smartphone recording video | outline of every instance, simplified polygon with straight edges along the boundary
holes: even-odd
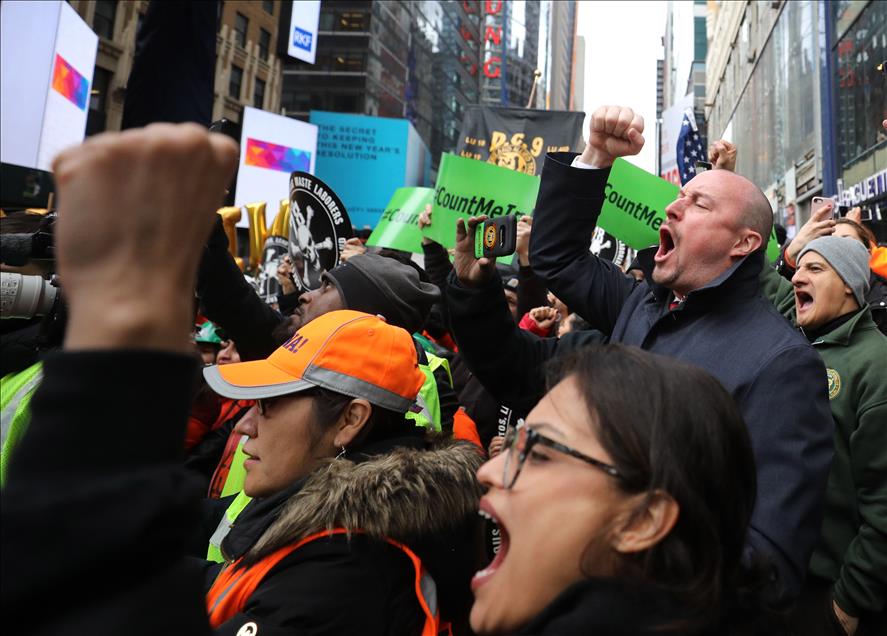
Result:
[[[516,250],[517,216],[513,215],[507,215],[493,219],[489,219],[475,228],[475,257],[479,259],[484,257],[491,258],[510,255]]]
[[[832,212],[832,218],[835,219],[839,218],[839,208],[840,208],[832,198],[826,197],[821,197],[817,196],[812,198],[811,203],[811,213],[815,213],[826,206],[831,206]]]

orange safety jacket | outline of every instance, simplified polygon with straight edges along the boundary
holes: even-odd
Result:
[[[344,528],[336,528],[331,530],[318,532],[269,554],[251,567],[237,567],[240,559],[225,566],[218,576],[207,594],[207,606],[210,624],[215,629],[231,618],[243,611],[248,600],[267,574],[285,557],[299,548],[315,540],[349,532]],[[437,607],[435,583],[422,564],[418,556],[403,544],[386,537],[388,543],[404,552],[413,564],[415,571],[415,591],[417,599],[426,617],[421,636],[437,636],[442,627]]]
[[[476,424],[473,419],[469,416],[464,407],[460,406],[454,415],[453,434],[453,438],[456,439],[468,441],[474,444],[484,453],[486,452],[480,439]]]
[[[887,278],[887,247],[877,246],[871,249],[870,269],[878,275]]]

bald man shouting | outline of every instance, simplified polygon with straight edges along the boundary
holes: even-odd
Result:
[[[780,607],[797,597],[820,527],[825,487],[832,455],[833,424],[829,409],[825,369],[817,353],[758,292],[758,276],[765,263],[764,249],[772,226],[772,211],[764,194],[749,180],[727,170],[704,171],[688,183],[666,210],[667,220],[660,226],[659,245],[638,254],[646,279],[638,281],[588,251],[602,205],[610,167],[617,157],[637,154],[643,146],[644,119],[626,107],[601,107],[592,116],[588,143],[582,155],[555,153],[548,155],[543,169],[530,248],[531,266],[566,305],[615,342],[622,342],[698,365],[713,374],[732,394],[741,408],[754,445],[758,479],[758,496],[747,546],[748,559],[763,560],[770,569],[769,600]]]

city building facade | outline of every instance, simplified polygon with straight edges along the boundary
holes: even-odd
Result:
[[[576,50],[576,2],[552,2],[548,0],[406,0],[398,3],[373,0],[342,0],[321,3],[316,63],[312,65],[288,57],[281,33],[288,33],[290,15],[289,2],[269,1],[219,2],[219,12],[213,117],[240,122],[245,105],[308,120],[311,109],[409,119],[431,150],[435,167],[441,153],[455,149],[465,107],[476,103],[527,107],[539,70],[541,77],[531,107],[558,109],[581,108],[581,77],[575,75],[585,51]],[[127,80],[132,67],[138,29],[149,1],[71,0],[71,4],[100,37],[86,134],[120,129]]]
[[[571,110],[578,111],[583,111],[585,107],[584,95],[585,85],[585,60],[586,50],[585,37],[576,35],[573,61],[572,78],[572,101]]]
[[[826,72],[830,86],[822,98],[827,134],[823,137],[825,193],[838,197],[841,203],[850,206],[859,205],[864,208],[865,217],[887,222],[887,133],[880,124],[887,116],[887,3],[872,1],[845,1],[828,3],[825,14]],[[882,223],[874,223],[874,228],[882,241],[887,241],[887,230]]]
[[[706,58],[708,51],[708,39],[707,24],[710,20],[708,4],[703,0],[673,2],[669,0],[666,11],[665,33],[662,38],[663,58],[657,62],[657,114],[655,130],[658,151],[655,159],[656,173],[674,183],[680,183],[681,179],[676,160],[676,144],[682,126],[684,114],[692,110],[696,132],[701,138],[704,148],[708,142],[708,129],[705,115],[706,69]]]
[[[791,2],[711,2],[711,9],[716,14],[707,62],[706,112],[711,139],[726,138],[737,146],[737,170],[757,184],[771,200],[779,222],[785,224],[790,236],[809,217],[811,198],[823,192],[823,132],[820,94],[828,81],[823,64],[826,57],[819,37],[825,3],[809,0]]]
[[[576,55],[576,32],[577,6],[575,0],[567,0],[560,2],[550,2],[550,22],[548,32],[548,71],[545,78],[548,89],[545,107],[552,110],[574,110],[574,78],[573,73]]]
[[[479,104],[526,107],[532,94],[537,70],[541,73],[547,62],[551,30],[542,26],[543,10],[559,15],[565,10],[555,5],[568,5],[570,9],[558,23],[558,30],[568,33],[557,52],[564,59],[551,67],[557,78],[557,101],[569,109],[575,24],[575,2],[542,2],[538,0],[405,0],[397,3],[372,0],[343,0],[321,3],[316,63],[310,64],[289,58],[284,62],[281,110],[286,115],[307,121],[311,109],[409,119],[430,149],[435,167],[442,152],[455,150],[465,106]],[[531,106],[545,107],[545,91],[541,81]]]
[[[344,0],[334,3],[321,3],[316,64],[289,59],[284,64],[281,109],[287,115],[307,121],[311,109],[409,119],[429,146],[436,164],[441,153],[455,148],[465,106],[479,102],[479,77],[483,71],[480,55],[482,1],[381,2],[366,0]]]
[[[522,107],[527,107],[536,80],[536,71],[545,67],[544,59],[540,62],[539,51],[541,4],[540,0],[484,0],[481,27],[482,31],[481,54],[482,59],[481,88],[481,104]],[[543,50],[548,47],[543,43]]]
[[[245,105],[273,112],[279,112],[282,87],[282,61],[276,50],[275,44],[278,40],[278,25],[283,3],[265,0],[261,1],[220,2],[221,13],[217,39],[217,52],[214,91],[213,120],[225,118],[240,123]]]
[[[708,6],[705,0],[695,0],[691,3],[687,2],[674,2],[670,0],[668,4],[665,33],[663,40],[664,54],[662,67],[658,67],[662,89],[662,110],[668,109],[690,93],[694,95],[694,109],[698,126],[704,127],[705,113],[704,109],[706,85],[706,59],[708,48],[706,25],[708,13]]]
[[[282,3],[269,1],[253,2],[247,1],[233,2],[219,2],[221,13],[218,26],[213,119],[226,118],[240,122],[244,106],[252,106],[279,113],[281,89],[281,61],[274,45],[277,40],[278,21]],[[86,133],[90,135],[105,131],[120,130],[122,120],[126,86],[134,58],[137,33],[148,6],[148,0],[121,2],[114,0],[71,0],[70,4],[99,37],[98,51],[91,90]]]

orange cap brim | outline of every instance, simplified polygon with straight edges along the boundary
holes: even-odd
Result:
[[[317,386],[302,378],[296,377],[281,370],[265,359],[247,362],[212,366],[204,368],[203,375],[211,389],[221,396],[234,399],[265,399],[300,392]]]

